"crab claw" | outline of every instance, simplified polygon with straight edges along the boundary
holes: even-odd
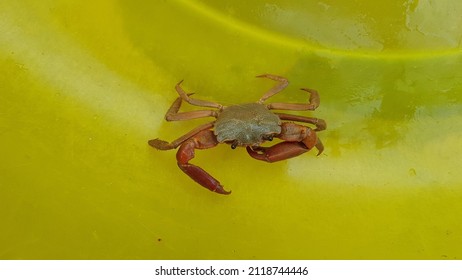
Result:
[[[264,161],[269,162],[274,162],[283,160],[295,157],[308,151],[309,150],[303,143],[297,142],[289,142],[285,141],[287,142],[282,142],[270,147],[256,147],[252,148],[250,147],[246,147],[248,154],[255,159]]]
[[[186,163],[178,163],[179,168],[189,176],[195,181],[204,187],[208,189],[213,192],[221,194],[228,195],[232,192],[230,191],[226,191],[220,183],[219,181],[214,178],[209,174],[201,168],[195,165]]]
[[[319,156],[324,150],[324,146],[320,139],[318,138],[317,137],[317,141],[315,145],[315,146],[318,150],[317,156]]]
[[[192,179],[203,187],[213,192],[226,195],[230,194],[231,192],[224,189],[220,182],[200,167],[188,162],[195,157],[195,149],[205,149],[213,147],[217,145],[218,143],[214,134],[213,131],[205,130],[198,133],[183,143],[178,150],[177,155],[177,160],[179,168]]]

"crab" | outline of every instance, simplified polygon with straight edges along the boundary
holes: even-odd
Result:
[[[179,168],[197,183],[211,191],[221,194],[227,195],[232,192],[225,190],[220,182],[200,167],[190,163],[195,156],[195,149],[210,149],[221,143],[229,144],[231,148],[244,147],[250,156],[255,159],[267,162],[276,162],[298,156],[316,147],[319,155],[325,150],[322,143],[315,133],[326,128],[326,122],[321,119],[284,113],[272,112],[272,110],[292,110],[297,111],[314,110],[319,106],[320,100],[318,91],[307,88],[300,89],[309,93],[309,103],[263,103],[269,98],[282,91],[289,83],[285,77],[269,74],[264,74],[256,77],[269,79],[279,82],[264,94],[257,102],[226,106],[214,102],[191,98],[192,93],[187,93],[181,88],[182,80],[174,87],[180,96],[173,103],[165,115],[166,121],[179,121],[199,118],[212,117],[216,120],[199,126],[171,142],[158,139],[149,140],[148,144],[159,150],[167,150],[179,148],[176,157]],[[203,107],[213,108],[216,110],[198,110],[186,112],[179,112],[183,100],[192,105]],[[272,140],[277,137],[283,141],[268,147],[261,146],[264,142]],[[315,126],[314,129],[294,122],[308,123]]]

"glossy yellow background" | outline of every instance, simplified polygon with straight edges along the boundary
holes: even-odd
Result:
[[[367,1],[218,1],[111,1],[4,1],[0,5],[0,259],[460,259],[462,250],[462,175],[460,171],[462,154],[462,91],[461,22],[462,4],[456,1],[394,1],[387,3]],[[206,120],[166,123],[162,117],[176,96],[173,85],[184,78],[184,87],[201,98],[231,104],[256,101],[274,82],[253,77],[266,72],[286,76],[292,84],[273,100],[304,103],[306,96],[297,88],[312,87],[321,93],[321,105],[315,113],[300,113],[326,119],[329,128],[319,134],[326,148],[319,158],[312,152],[284,162],[268,164],[251,159],[243,149],[232,150],[225,145],[198,153],[194,162],[209,171],[234,193],[222,197],[198,186],[177,168],[174,151],[160,152],[147,146],[147,140],[156,137],[171,141]]]

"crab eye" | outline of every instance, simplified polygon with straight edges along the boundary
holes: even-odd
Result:
[[[262,139],[268,141],[272,141],[273,140],[273,136],[271,135],[264,135],[263,134]]]
[[[231,144],[231,148],[234,149],[236,149],[237,145],[238,147],[238,142],[236,140]]]

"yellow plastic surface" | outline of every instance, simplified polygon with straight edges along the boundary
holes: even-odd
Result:
[[[130,1],[2,0],[0,6],[0,259],[460,259],[462,255],[462,106],[461,1],[433,1],[211,1]],[[176,95],[173,86],[184,78],[184,87],[198,98],[232,104],[256,101],[274,82],[253,78],[262,72],[286,76],[292,84],[272,100],[303,103],[307,96],[297,88],[310,87],[320,91],[321,105],[316,112],[298,113],[326,119],[329,129],[318,134],[327,148],[318,158],[313,151],[291,160],[270,164],[251,159],[243,149],[232,150],[228,145],[198,152],[194,161],[219,179],[232,194],[221,196],[201,188],[177,168],[174,151],[160,152],[148,146],[147,140],[158,137],[170,141],[209,119],[170,123],[164,121],[163,116]]]

